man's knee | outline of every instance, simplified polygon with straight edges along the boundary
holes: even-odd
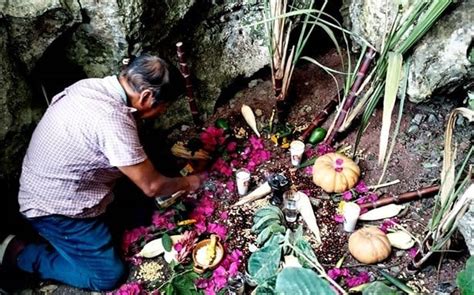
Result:
[[[117,288],[120,283],[125,279],[125,275],[127,274],[127,270],[124,264],[120,260],[110,264],[105,268],[95,272],[91,274],[90,283],[90,289],[97,291],[109,291]]]

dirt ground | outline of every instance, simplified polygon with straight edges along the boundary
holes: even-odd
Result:
[[[371,266],[362,265],[348,255],[347,242],[349,234],[344,232],[341,225],[332,219],[339,202],[313,184],[310,176],[299,169],[294,180],[299,189],[308,191],[322,232],[322,246],[314,249],[320,262],[327,270],[334,267],[338,260],[346,254],[343,266],[356,271],[368,271],[373,278],[379,278],[378,270],[383,269],[395,276],[405,279],[418,293],[457,294],[455,281],[456,275],[463,267],[469,255],[461,235],[455,235],[452,248],[458,252],[446,256],[438,269],[437,261],[431,261],[418,271],[414,272],[406,269],[411,260],[407,251],[395,249],[389,258],[381,263]],[[388,167],[384,182],[400,180],[395,184],[377,190],[378,195],[387,192],[398,194],[439,183],[439,176],[441,168],[445,126],[450,110],[462,104],[462,97],[435,97],[431,101],[417,105],[407,102],[404,109],[400,133]],[[286,121],[295,126],[300,126],[311,121],[314,117],[337,92],[334,82],[329,76],[312,64],[306,64],[296,69],[293,81],[294,98]],[[249,81],[248,86],[237,90],[235,96],[229,100],[221,102],[213,115],[206,120],[205,126],[212,125],[217,118],[226,118],[232,126],[246,126],[240,114],[241,104],[247,104],[253,109],[261,128],[266,125],[271,115],[274,102],[270,76],[262,75]],[[250,233],[252,213],[264,200],[238,208],[228,209],[236,199],[235,195],[221,201],[217,211],[229,210],[229,217],[226,222],[229,226],[229,247],[242,250],[248,259],[250,244],[254,243],[255,236]],[[382,168],[377,164],[378,146],[381,124],[381,110],[378,108],[365,132],[357,151],[357,161],[361,168],[362,178],[369,186],[377,184]],[[398,217],[402,225],[418,238],[423,236],[424,227],[428,223],[434,202],[432,197],[410,202]],[[251,189],[263,180],[267,172],[288,172],[291,166],[287,150],[273,144],[270,140],[266,140],[266,148],[272,152],[271,160],[262,164],[253,175]],[[89,294],[72,288],[43,281],[39,286],[17,292],[21,294]],[[456,127],[459,152],[466,151],[472,143],[474,127],[466,121],[458,120]],[[168,135],[169,142],[189,137],[196,130],[192,128],[184,132],[178,128]],[[333,67],[339,67],[339,58],[334,52],[330,52],[319,59],[323,64]],[[357,127],[338,142],[339,146],[354,145]],[[334,118],[334,114],[322,125],[327,128]],[[399,112],[396,104],[394,114]],[[471,139],[460,141],[461,137]],[[129,281],[133,280],[133,270]],[[376,226],[382,222],[373,222]],[[359,223],[359,227],[368,223]]]

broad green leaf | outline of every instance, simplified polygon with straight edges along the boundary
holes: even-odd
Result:
[[[392,276],[388,273],[382,270],[379,270],[380,274],[391,283],[401,290],[407,294],[411,294],[409,295],[415,294],[411,288],[407,286],[407,285],[397,278]]]
[[[172,250],[172,241],[170,237],[166,232],[162,237],[162,242],[164,249],[168,252]]]
[[[473,294],[474,294],[474,256],[472,256],[467,260],[466,264],[466,268],[462,271],[458,273],[456,281],[462,295]]]
[[[281,245],[277,244],[270,244],[253,253],[250,257],[248,263],[248,272],[257,283],[261,284],[272,277],[276,275],[280,263],[281,255]]]
[[[379,147],[379,165],[382,165],[384,161],[387,149],[389,136],[390,132],[391,120],[392,113],[395,103],[399,85],[401,77],[401,73],[403,58],[401,54],[399,53],[390,52],[388,56],[388,63],[386,79],[385,86],[385,90],[383,106],[383,112],[382,123]]]
[[[387,295],[397,295],[397,291],[392,288],[391,288],[382,282],[378,281],[374,281],[376,282],[371,283],[363,290],[362,294],[365,295],[382,295],[380,294]]]
[[[172,283],[168,283],[165,288],[165,294],[168,295],[172,295],[176,294],[175,290]]]
[[[315,272],[309,269],[298,267],[289,267],[283,269],[279,274],[276,281],[275,294],[290,294],[309,295],[316,294],[320,295],[331,294],[336,294],[331,287],[328,282],[319,277]]]

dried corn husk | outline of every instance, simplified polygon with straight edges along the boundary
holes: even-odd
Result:
[[[411,248],[414,246],[415,242],[411,236],[407,233],[403,231],[395,231],[397,232],[389,233],[388,232],[387,237],[391,245],[396,248],[406,250]]]
[[[302,192],[295,192],[298,194],[299,198],[297,201],[297,209],[300,213],[308,228],[314,235],[315,236],[315,240],[320,244],[321,244],[321,240],[320,233],[312,206],[310,201],[307,195]]]
[[[239,206],[249,202],[251,202],[266,196],[266,195],[270,194],[271,190],[271,188],[268,182],[265,182],[253,191],[243,197],[236,203],[232,206]]]
[[[260,134],[257,128],[256,121],[254,114],[251,108],[247,105],[243,104],[241,108],[241,112],[244,118],[247,123],[255,133],[259,138],[260,136]]]
[[[183,142],[177,142],[172,146],[171,151],[174,156],[186,159],[201,160],[206,160],[210,159],[210,158],[209,154],[205,151],[201,149],[198,150],[194,152],[191,151],[186,148]]]
[[[399,214],[401,210],[405,208],[405,206],[403,205],[391,204],[382,207],[371,210],[359,216],[359,220],[366,221],[371,221],[384,219],[393,217]]]
[[[163,238],[158,238],[147,243],[137,255],[140,257],[148,258],[152,258],[157,256],[165,252],[166,252],[163,246],[162,239]],[[178,242],[182,237],[182,235],[174,235],[170,237],[173,243],[174,244]]]

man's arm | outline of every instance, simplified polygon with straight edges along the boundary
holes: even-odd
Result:
[[[155,197],[161,195],[170,195],[181,190],[192,191],[198,189],[201,183],[204,179],[204,175],[196,175],[181,177],[169,178],[159,173],[154,167],[150,160],[146,159],[145,161],[135,165],[118,167],[124,174],[128,177],[149,197]]]

